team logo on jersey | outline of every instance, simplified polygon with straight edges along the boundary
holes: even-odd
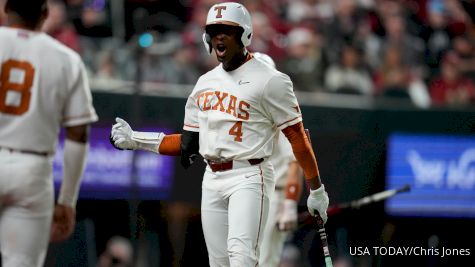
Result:
[[[242,120],[249,120],[249,114],[250,104],[243,100],[239,100],[237,97],[226,92],[216,91],[207,91],[199,94],[197,98],[197,104],[201,111],[217,110],[231,115]]]

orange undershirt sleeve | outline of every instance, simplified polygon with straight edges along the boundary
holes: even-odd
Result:
[[[163,155],[176,156],[180,156],[181,152],[181,147],[180,149],[181,141],[181,134],[173,134],[171,135],[166,135],[163,139],[159,147],[159,154]]]
[[[316,159],[310,142],[306,136],[302,122],[289,126],[282,130],[282,131],[288,139],[292,147],[293,152],[296,158],[303,170],[306,178],[308,182],[313,182],[315,183],[313,187],[316,186],[316,188],[320,187],[319,172]]]

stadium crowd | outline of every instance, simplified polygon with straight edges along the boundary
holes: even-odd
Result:
[[[290,75],[297,91],[316,91],[362,95],[375,98],[385,96],[410,98],[422,107],[449,105],[459,107],[475,103],[475,1],[470,0],[290,0],[246,0],[241,1],[252,13],[254,33],[250,50],[269,54],[277,63],[278,69]],[[208,57],[202,43],[202,34],[208,8],[217,1],[211,0],[152,1],[138,0],[110,1],[101,0],[51,0],[49,17],[43,28],[46,32],[82,55],[92,79],[103,79],[134,80],[138,61],[142,68],[141,78],[145,81],[172,84],[194,84],[198,77],[216,64],[215,57]],[[144,33],[149,33],[152,38],[151,46],[143,50],[138,49],[140,37]],[[0,12],[0,25],[4,19]]]

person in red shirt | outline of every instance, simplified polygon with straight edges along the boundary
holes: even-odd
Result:
[[[437,106],[446,105],[454,106],[467,105],[475,102],[475,85],[469,78],[462,76],[458,65],[461,59],[453,52],[449,52],[444,58],[441,65],[441,74],[432,81],[429,88],[430,93],[433,105]]]

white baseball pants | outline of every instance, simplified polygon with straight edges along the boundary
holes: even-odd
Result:
[[[54,201],[54,192],[52,174],[52,158],[16,152],[0,149],[0,248],[3,267],[42,267],[46,255],[50,231]]]
[[[202,187],[202,200],[201,209],[202,225],[209,256],[210,267],[222,267],[226,266],[241,267],[258,266],[259,248],[269,208],[269,197],[274,189],[273,167],[270,162],[265,161],[257,165],[239,168],[221,172],[213,172],[207,167],[204,176]]]
[[[276,190],[272,196],[270,201],[270,205],[268,218],[265,227],[260,251],[259,266],[262,267],[275,267],[279,266],[281,256],[284,244],[289,234],[289,231],[279,231],[276,226],[277,222],[277,217],[283,203],[285,199],[285,190]]]

